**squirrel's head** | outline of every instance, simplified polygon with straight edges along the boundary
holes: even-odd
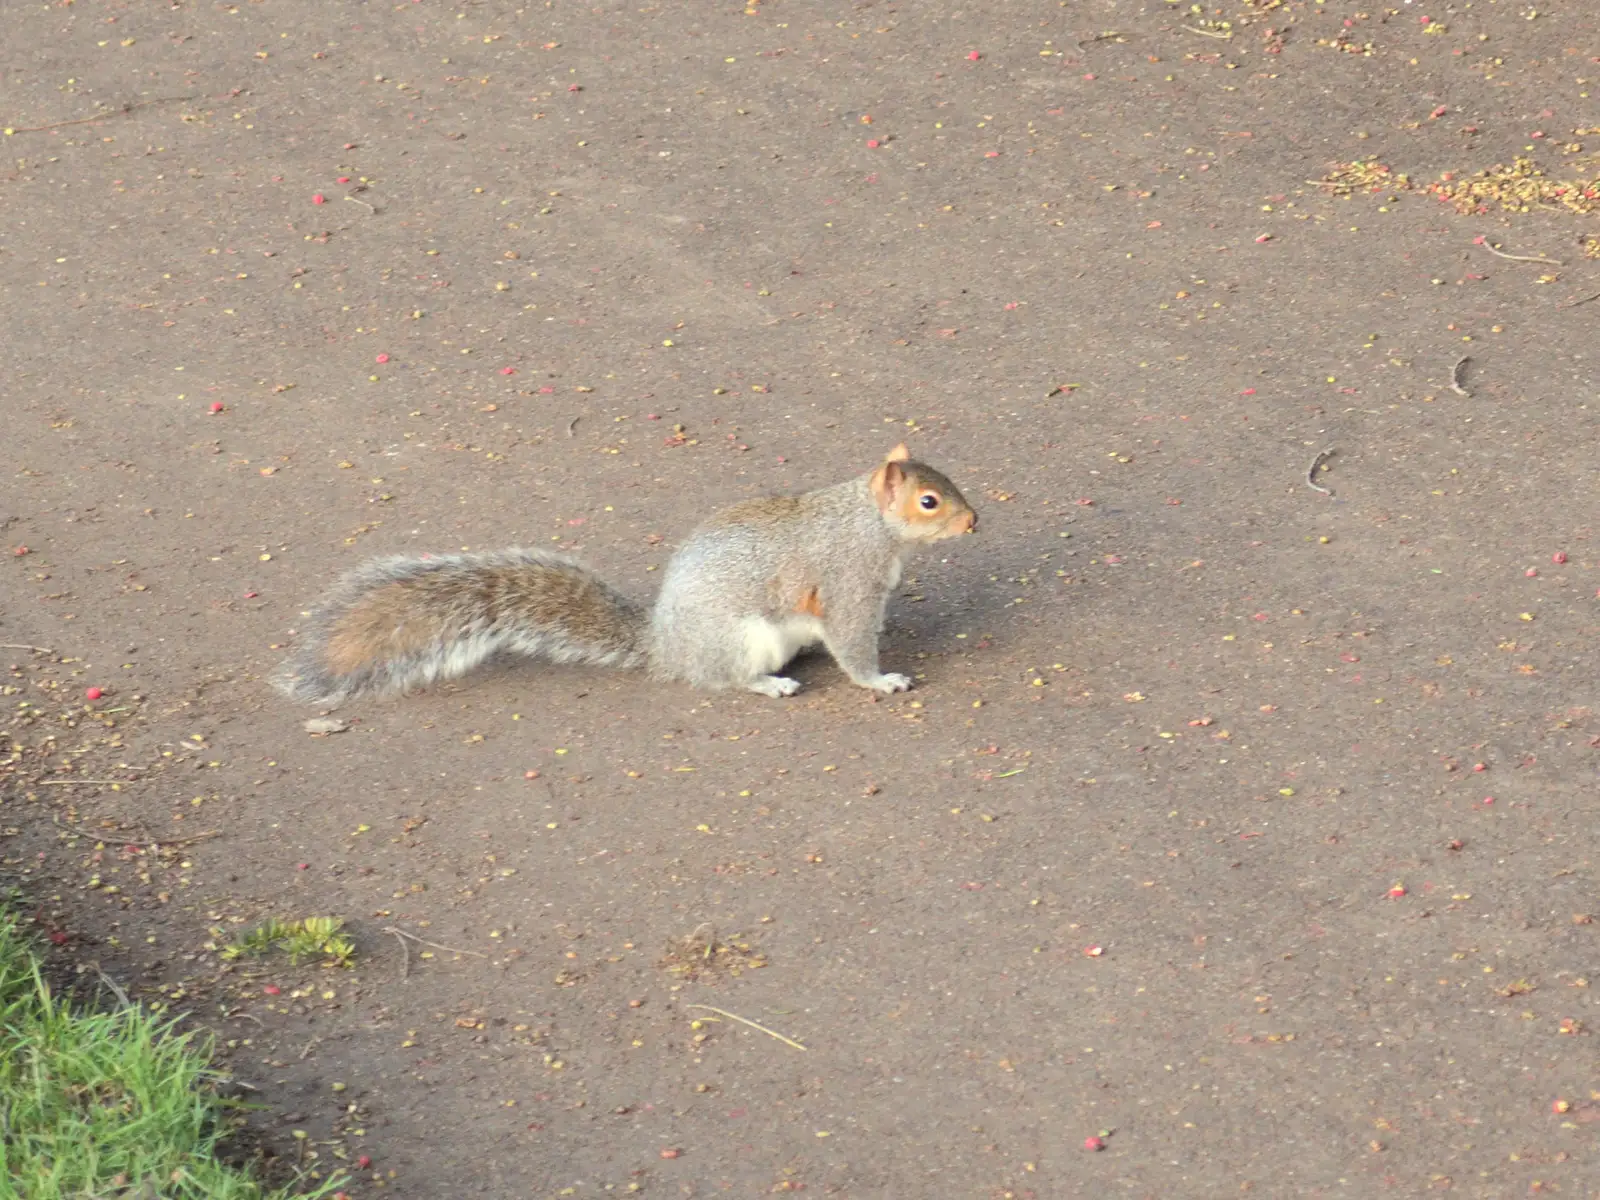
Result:
[[[883,517],[906,541],[933,542],[975,531],[978,516],[954,484],[940,472],[920,462],[912,461],[907,447],[903,443],[894,447],[869,478],[869,489]]]

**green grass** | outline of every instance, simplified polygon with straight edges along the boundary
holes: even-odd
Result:
[[[339,1185],[337,1180],[273,1190],[254,1180],[248,1171],[219,1161],[217,1147],[236,1109],[215,1093],[220,1078],[210,1065],[209,1044],[133,1006],[110,1012],[78,1011],[52,994],[40,974],[39,963],[12,916],[0,911],[0,1200],[285,1200],[289,1197],[325,1197]]]

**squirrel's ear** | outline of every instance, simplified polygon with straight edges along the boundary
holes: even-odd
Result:
[[[908,448],[903,441],[894,447],[886,456],[885,462],[894,463],[909,461],[912,457]]]
[[[869,479],[869,489],[880,511],[884,513],[889,512],[893,504],[896,491],[902,486],[906,478],[905,472],[899,465],[900,460],[890,458],[874,470]]]

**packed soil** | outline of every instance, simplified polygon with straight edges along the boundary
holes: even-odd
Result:
[[[0,62],[2,328],[0,866],[58,963],[213,1031],[280,1169],[351,1170],[351,1197],[751,1196],[790,1192],[859,1197],[1599,1196],[1597,749],[1596,347],[1600,347],[1600,55],[1588,3],[1088,0],[552,4],[66,0],[8,8]],[[403,700],[349,705],[326,734],[267,685],[317,594],[368,556],[526,545],[570,550],[640,598],[702,515],[744,497],[822,487],[867,471],[899,440],[961,485],[982,527],[917,559],[891,607],[883,667],[916,674],[916,691],[886,698],[853,688],[826,656],[802,661],[796,698],[698,692],[626,674],[509,661]],[[269,919],[342,918],[352,962],[222,950]]]

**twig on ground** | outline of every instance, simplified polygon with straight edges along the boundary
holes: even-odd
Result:
[[[123,843],[144,848],[175,848],[203,841],[221,835],[222,830],[212,830],[173,839],[149,838],[143,843]]]
[[[1596,293],[1557,307],[1565,309],[1574,308],[1587,303],[1600,299],[1600,292]]]
[[[578,423],[581,419],[581,415],[572,419],[569,423],[567,429],[567,437],[574,437]]]
[[[43,785],[114,785],[130,781],[118,780],[86,779],[48,779],[37,781]]]
[[[1210,31],[1186,25],[1180,25],[1180,28],[1192,33],[1202,36],[1223,40],[1231,40],[1233,36],[1232,31]]]
[[[57,653],[52,649],[43,647],[24,644],[7,644],[0,644],[0,649],[26,650],[38,653],[51,654]]]
[[[356,203],[368,209],[371,214],[376,215],[376,208],[371,204],[352,195],[347,195],[343,197],[346,201]]]
[[[406,980],[409,975],[409,951],[408,944],[404,936],[397,929],[389,928],[385,931],[395,935],[401,947],[403,956],[401,979]]]
[[[687,1008],[703,1009],[743,1024],[767,1035],[799,1051],[805,1052],[807,1048],[802,1044],[753,1021],[738,1015],[716,1007],[704,1004],[695,1003],[686,1005]]]
[[[1335,447],[1330,447],[1318,453],[1311,463],[1307,470],[1306,479],[1307,485],[1316,491],[1329,496],[1333,494],[1332,490],[1323,486],[1316,482],[1318,472],[1326,461],[1336,453]]]
[[[100,967],[96,962],[94,968],[100,980],[117,998],[124,1008],[133,1008],[132,1002],[124,990],[108,975]]]
[[[1449,387],[1451,391],[1459,395],[1470,398],[1471,393],[1463,387],[1461,381],[1463,368],[1472,361],[1471,356],[1463,356],[1452,366]]]
[[[117,109],[109,110],[89,117],[53,122],[34,127],[8,127],[3,131],[8,135],[47,131],[58,128],[93,123],[128,114],[145,107],[167,103],[182,102],[196,99],[195,95],[166,97],[136,102],[126,102]]]
[[[1126,42],[1128,37],[1118,31],[1107,31],[1089,38],[1083,39],[1075,43],[1078,49],[1082,50],[1090,45],[1104,41]]]
[[[489,958],[487,954],[476,951],[451,947],[428,941],[406,931],[393,927],[385,927],[385,931],[405,939],[409,939],[430,948],[450,953],[471,955],[482,958]]]
[[[1528,262],[1556,266],[1563,266],[1562,261],[1553,260],[1540,256],[1526,256],[1510,254],[1502,251],[1487,242],[1487,240],[1480,243],[1484,249],[1497,256],[1510,261]]]

